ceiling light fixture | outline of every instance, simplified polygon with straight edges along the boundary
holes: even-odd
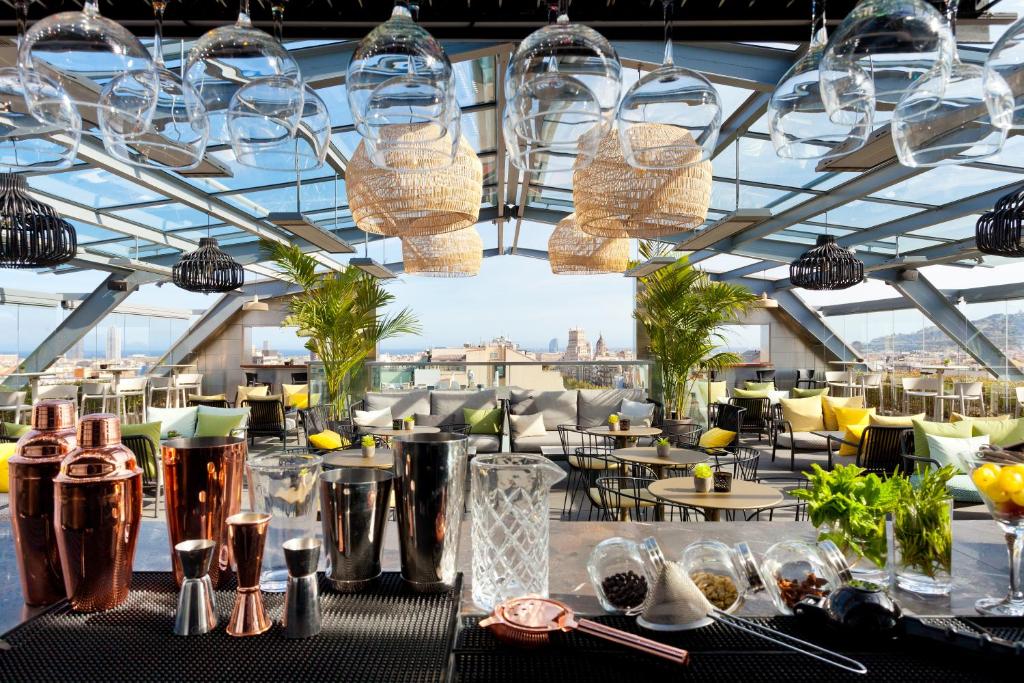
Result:
[[[0,267],[17,268],[29,268],[50,267],[65,263],[74,257],[77,251],[77,235],[73,226],[61,218],[55,209],[28,196],[26,178],[22,175],[3,173],[0,177]]]

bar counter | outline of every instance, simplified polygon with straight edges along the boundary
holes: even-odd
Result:
[[[758,559],[773,542],[786,539],[814,539],[815,533],[809,522],[679,523],[558,522],[551,522],[550,595],[566,602],[580,614],[597,614],[601,611],[586,574],[586,562],[594,545],[608,537],[618,536],[639,540],[650,535],[656,536],[669,559],[676,559],[684,546],[699,539],[716,539],[728,544],[746,541]],[[1008,560],[1005,542],[995,523],[989,520],[957,521],[953,523],[954,548],[953,565],[954,586],[952,596],[926,600],[897,590],[893,594],[904,610],[919,615],[975,615],[974,600],[987,595],[1004,596],[1008,586]],[[0,634],[35,615],[41,610],[23,605],[9,521],[0,523]],[[143,522],[134,567],[138,571],[170,571],[171,563],[165,523],[160,519]],[[462,609],[463,614],[480,614],[471,599],[471,556],[469,524],[464,522],[459,565],[464,574]],[[774,614],[773,606],[763,593],[747,599],[738,614],[767,617]],[[400,569],[396,531],[392,528],[386,538],[383,562],[385,571]],[[169,623],[167,637],[172,637]]]

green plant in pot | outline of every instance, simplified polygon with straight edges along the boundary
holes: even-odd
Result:
[[[619,415],[612,413],[608,418],[608,425],[610,431],[617,431],[619,424]]]
[[[709,492],[711,489],[713,472],[710,466],[705,463],[701,463],[696,465],[693,472],[695,488],[696,492]]]
[[[373,436],[367,434],[360,439],[361,450],[363,457],[369,458],[374,456],[376,443]]]
[[[410,430],[414,429],[415,425],[415,419],[412,415],[404,418],[403,422],[405,430]]]
[[[668,458],[671,450],[671,445],[669,439],[664,437],[656,440],[655,444],[657,457]]]
[[[725,342],[722,326],[739,321],[758,297],[744,286],[711,280],[708,274],[689,265],[684,257],[639,279],[637,290],[637,305],[634,315],[644,328],[650,341],[649,352],[657,364],[663,392],[666,414],[689,415],[695,372],[699,369],[709,372],[723,369],[742,360],[737,354],[718,350]],[[643,260],[667,255],[669,247],[663,243],[642,241],[638,250]]]
[[[376,278],[354,267],[347,267],[339,271],[318,272],[319,262],[295,245],[262,240],[261,249],[267,258],[277,266],[283,278],[299,287],[303,290],[291,296],[288,303],[289,313],[281,326],[297,327],[306,339],[305,348],[318,357],[323,365],[327,396],[335,419],[345,413],[349,396],[357,378],[363,374],[365,360],[382,341],[402,335],[419,335],[420,325],[414,314],[407,307],[393,314],[381,314],[396,299]]]
[[[894,492],[893,521],[893,535],[896,553],[896,582],[901,589],[934,596],[948,594],[952,586],[952,518],[953,500],[948,491],[947,484],[958,472],[951,464],[939,469],[922,469],[913,477],[899,476],[891,479]]]
[[[894,495],[893,479],[883,480],[874,473],[865,474],[865,469],[852,464],[827,471],[812,463],[812,472],[804,474],[809,480],[809,488],[792,490],[793,497],[806,501],[808,518],[819,531],[818,540],[832,540],[844,554],[858,578],[878,582],[887,581],[886,515],[893,509]]]

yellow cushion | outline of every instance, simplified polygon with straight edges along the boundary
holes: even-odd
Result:
[[[1002,446],[1012,446],[1024,442],[1024,419],[1005,420],[995,419],[988,419],[984,420],[969,420],[973,436],[989,435],[991,445]]]
[[[868,422],[847,425],[844,430],[843,441],[849,443],[841,443],[839,448],[838,455],[843,456],[856,456],[865,431],[869,426]]]
[[[864,396],[839,397],[823,396],[821,398],[823,413],[824,425],[825,431],[839,431],[838,423],[836,418],[834,409],[837,407],[858,408],[863,408]]]
[[[15,452],[17,443],[0,443],[0,493],[5,493],[9,492],[9,473],[8,460]]]
[[[708,398],[710,402],[717,402],[721,399],[727,396],[727,381],[717,381],[708,383]]]
[[[258,386],[238,386],[237,391],[236,400],[239,405],[245,400],[250,397],[266,397],[268,394],[268,388],[265,384]]]
[[[331,430],[326,430],[316,434],[309,435],[309,443],[316,448],[327,450],[334,450],[343,448],[351,444],[350,442],[339,434]]]
[[[294,408],[308,407],[309,398],[308,397],[308,384],[282,384],[282,391],[286,406]],[[299,402],[304,402],[303,406],[298,405]]]
[[[836,407],[835,411],[838,427],[837,431],[843,431],[843,440],[855,444],[859,444],[864,431],[869,424],[871,415],[875,412],[875,408],[850,408]],[[837,454],[847,456],[855,456],[857,452],[857,446],[842,443]]]
[[[227,396],[222,393],[220,394],[207,395],[195,394],[190,394],[189,397],[190,400],[204,401],[223,401],[227,400]]]
[[[950,422],[955,422],[975,420],[992,420],[1005,421],[1010,420],[1010,415],[1008,414],[978,418],[970,416],[963,415],[956,412],[951,412]]]
[[[804,398],[779,399],[782,407],[783,419],[790,423],[794,432],[807,432],[824,430],[822,397],[815,396]]]
[[[303,393],[290,396],[290,406],[300,410],[304,410],[310,407],[310,404],[317,405],[319,401],[320,395],[318,394],[313,394],[311,398],[308,394]]]
[[[738,398],[770,398],[771,390],[765,389],[741,389],[737,388],[733,390],[733,397]]]
[[[871,414],[869,421],[871,426],[881,426],[902,427],[909,428],[913,427],[913,420],[925,421],[926,416],[925,412],[913,415],[905,416],[888,416]]]
[[[736,436],[736,432],[715,427],[710,429],[702,435],[699,441],[699,446],[707,448],[723,448],[728,446],[732,443]]]

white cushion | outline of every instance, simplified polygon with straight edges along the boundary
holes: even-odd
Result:
[[[161,422],[161,439],[168,438],[168,433],[172,431],[176,432],[180,438],[193,438],[196,432],[198,413],[198,407],[193,406],[184,408],[164,408],[148,407],[147,412],[147,422]]]
[[[353,420],[356,425],[362,427],[391,427],[393,423],[392,413],[390,407],[386,407],[376,411],[369,411],[355,410]]]
[[[780,400],[784,398],[786,399],[790,398],[790,392],[787,390],[783,390],[779,391],[769,391],[770,404],[779,404]]]
[[[544,422],[543,415],[539,413],[534,414],[520,415],[509,415],[511,431],[514,439],[526,437],[537,436],[544,436],[546,433]]]
[[[286,431],[290,432],[297,429],[297,423],[296,418],[286,417],[285,421],[285,425]]]
[[[968,472],[971,468],[966,464],[965,457],[974,455],[983,446],[990,444],[990,435],[984,435],[967,438],[945,437],[926,434],[930,456],[938,462],[940,466],[953,465],[963,472]]]
[[[622,399],[619,416],[632,420],[647,421],[653,420],[655,405],[652,403],[634,401],[627,399]]]

